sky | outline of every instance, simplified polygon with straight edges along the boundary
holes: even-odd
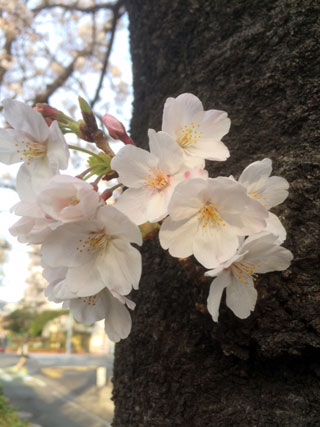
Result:
[[[15,191],[4,188],[0,188],[0,236],[10,243],[11,249],[8,254],[7,262],[3,265],[4,276],[3,283],[0,287],[0,300],[10,302],[17,302],[22,298],[26,286],[25,282],[28,276],[28,266],[30,262],[28,253],[32,249],[24,244],[19,243],[9,232],[9,227],[20,218],[10,213],[10,208],[19,201],[18,195]],[[131,86],[132,82],[131,63],[129,50],[128,29],[128,20],[126,16],[123,19],[123,27],[117,31],[111,57],[111,62],[120,68],[122,72],[122,80]],[[132,97],[131,92],[126,102],[120,107],[111,103],[108,113],[117,117],[128,127],[131,116],[131,109]],[[4,177],[8,174],[15,177],[21,164],[8,166],[0,163],[0,177]],[[59,108],[61,94],[52,98],[52,105]],[[80,171],[76,172],[72,166],[65,172],[75,175]],[[111,146],[115,150],[119,149],[119,144],[116,143]],[[68,143],[75,143],[66,137]],[[86,156],[79,155],[84,161]],[[92,90],[95,91],[95,83]]]

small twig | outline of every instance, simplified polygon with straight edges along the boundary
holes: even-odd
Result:
[[[98,100],[99,98],[99,94],[102,87],[103,82],[109,62],[115,36],[118,20],[121,16],[121,14],[119,14],[119,9],[122,3],[118,1],[117,5],[119,5],[114,9],[113,13],[114,13],[112,22],[111,33],[108,46],[100,76],[99,82],[97,87],[96,90],[94,98],[92,99],[90,103],[91,107],[93,107]]]

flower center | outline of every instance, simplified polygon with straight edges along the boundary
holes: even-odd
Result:
[[[203,227],[205,227],[208,225],[214,228],[220,229],[221,227],[225,227],[225,223],[219,214],[215,205],[211,203],[207,203],[199,212],[197,218]]]
[[[232,265],[232,271],[236,278],[243,284],[248,285],[250,279],[254,281],[255,282],[258,276],[255,272],[254,274],[255,269],[260,266],[259,264],[255,264],[251,262],[240,262]]]
[[[92,233],[84,240],[80,239],[79,242],[79,246],[75,249],[77,250],[81,253],[85,252],[89,254],[93,253],[97,251],[100,251],[100,255],[102,255],[102,251],[108,244],[112,238],[112,237],[105,234],[104,230],[101,231]]]
[[[265,202],[266,201],[266,197],[262,194],[264,193],[253,192],[255,193],[249,193],[249,196],[256,199],[257,200],[261,203],[266,207],[267,206]]]
[[[183,148],[187,147],[190,145],[195,145],[203,133],[199,128],[200,128],[200,124],[194,124],[192,121],[189,125],[185,125],[181,128],[179,130],[176,135],[176,138],[179,145]]]
[[[23,140],[19,144],[15,144],[16,148],[16,152],[21,156],[20,159],[21,161],[26,160],[26,164],[29,165],[31,160],[35,159],[34,158],[43,156],[46,152],[47,151],[46,146],[46,145],[42,143],[29,141],[25,141]]]
[[[144,183],[150,191],[151,190],[155,190],[160,191],[167,187],[169,183],[169,179],[167,175],[162,171],[159,169],[153,168],[155,169],[149,169],[149,173],[145,176],[146,180]]]
[[[80,203],[79,199],[75,196],[73,196],[69,198],[68,204],[70,207],[70,205],[74,206]]]
[[[89,306],[95,306],[96,304],[97,294],[94,295],[86,297],[82,297],[78,299],[80,299],[82,303],[87,304]]]

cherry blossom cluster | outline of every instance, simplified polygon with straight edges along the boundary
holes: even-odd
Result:
[[[49,284],[45,292],[49,299],[69,308],[77,320],[90,324],[97,320],[105,319],[105,328],[110,340],[117,341],[128,336],[131,328],[131,319],[128,308],[133,311],[135,304],[126,297],[134,289],[138,289],[141,272],[141,256],[135,245],[141,245],[144,227],[159,229],[160,245],[174,257],[185,258],[192,255],[208,270],[205,275],[213,278],[208,297],[208,309],[214,321],[218,320],[220,301],[226,287],[226,305],[240,318],[247,318],[256,305],[257,295],[254,283],[258,274],[287,269],[292,259],[292,253],[281,246],[287,236],[280,219],[269,210],[284,201],[288,194],[288,183],[283,177],[271,176],[272,164],[269,158],[249,164],[237,180],[232,176],[211,178],[205,168],[207,161],[225,161],[229,156],[229,150],[221,140],[229,132],[230,122],[226,112],[215,110],[205,111],[197,96],[187,93],[165,101],[161,131],[148,130],[149,151],[136,147],[120,122],[110,115],[104,115],[103,121],[111,137],[121,140],[125,144],[116,155],[110,148],[102,131],[97,130],[93,114],[82,99],[81,104],[84,121],[74,122],[62,113],[48,106],[39,106],[35,109],[13,100],[3,100],[4,115],[9,127],[0,131],[0,160],[6,164],[22,162],[16,181],[17,191],[21,201],[11,209],[20,218],[10,230],[22,242],[41,245],[43,274]],[[76,177],[60,173],[68,166],[69,148],[78,149],[67,144],[64,135],[70,131],[89,142],[95,142],[100,154],[77,148],[90,154],[89,169]],[[98,184],[102,179],[108,181],[116,177],[120,183],[100,193]],[[109,198],[120,185],[123,190],[119,197]],[[98,178],[92,183],[86,182],[93,174]]]

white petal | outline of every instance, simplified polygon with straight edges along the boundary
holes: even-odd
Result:
[[[67,272],[67,268],[66,267],[56,268],[51,268],[43,265],[44,269],[43,268],[42,274],[46,281],[47,280],[50,284],[54,285],[61,281],[65,278]]]
[[[21,133],[16,131],[12,129],[0,129],[0,161],[3,163],[9,165],[26,160],[22,154],[23,150],[23,146],[21,143],[21,139],[23,139]]]
[[[208,196],[207,191],[207,180],[199,178],[194,179],[186,180],[177,185],[173,194],[171,200],[169,204],[169,213],[174,221],[178,221],[189,218],[192,216],[197,214],[207,201]]]
[[[45,296],[50,300],[48,301],[53,301],[57,303],[61,302],[67,299],[70,299],[77,298],[76,294],[70,291],[70,290],[66,285],[65,279],[55,284],[50,284],[45,290]]]
[[[160,221],[168,215],[168,206],[174,189],[172,186],[168,186],[168,187],[161,191],[157,191],[151,194],[145,206],[146,211],[147,221],[152,223]]]
[[[196,157],[193,155],[187,154],[189,153],[185,150],[183,150],[183,162],[186,167],[191,169],[197,167],[202,169],[205,167],[205,163],[204,158]]]
[[[228,226],[219,228],[211,226],[210,224],[204,227],[200,223],[194,236],[193,247],[193,252],[196,259],[206,268],[215,268],[220,264],[232,257],[235,253],[238,247],[239,242],[237,237]]]
[[[113,236],[120,237],[128,241],[141,245],[142,243],[142,238],[141,233],[138,227],[125,215],[113,206],[109,205],[107,206],[99,207],[97,214],[97,221],[104,226],[105,231],[109,236]]]
[[[171,136],[164,132],[156,132],[152,129],[149,129],[148,133],[149,139],[150,152],[156,156],[159,160],[159,169],[163,171],[168,175],[172,175],[177,172],[182,164],[183,160],[183,152],[179,146]]]
[[[125,145],[111,161],[111,168],[119,173],[119,181],[128,187],[137,188],[144,186],[146,178],[152,169],[157,167],[159,162],[157,157],[145,150],[131,145]]]
[[[57,172],[58,174],[58,169],[54,170],[50,168],[48,158],[45,156],[41,156],[43,157],[36,158],[30,161],[30,165],[25,166],[29,169],[31,176],[31,180],[33,189],[37,189],[39,192]]]
[[[100,293],[94,298],[79,298],[71,299],[69,303],[70,305],[70,310],[73,315],[77,321],[81,322],[87,325],[91,325],[95,322],[104,318],[106,314],[106,309],[105,302]]]
[[[200,123],[200,128],[203,133],[203,138],[208,139],[215,141],[220,141],[222,137],[226,135],[230,129],[231,122],[226,112],[219,110],[210,110],[198,113],[194,118],[194,121]]]
[[[280,246],[276,243],[277,237],[271,234],[259,236],[254,240],[254,236],[246,240],[242,249],[248,251],[248,253],[243,260],[255,264],[254,271],[257,273],[264,273],[274,271],[282,271],[288,268],[293,258],[292,252]]]
[[[261,161],[257,161],[252,163],[245,168],[241,174],[238,181],[247,188],[249,193],[260,192],[259,191],[264,184],[267,179],[270,175],[272,171],[272,163],[270,159],[266,158]]]
[[[267,225],[266,228],[266,232],[269,232],[277,236],[278,236],[278,238],[276,242],[279,246],[281,244],[285,241],[286,237],[286,230],[277,216],[270,212],[269,213],[268,217],[266,220]]]
[[[79,297],[84,297],[94,295],[101,291],[105,286],[104,282],[102,280],[98,270],[96,266],[96,259],[94,258],[89,261],[89,262],[79,266],[78,267],[68,268],[65,281],[68,288]]]
[[[150,193],[148,189],[144,188],[134,189],[136,188],[129,188],[123,192],[116,202],[115,207],[117,209],[124,214],[129,217],[132,222],[138,225],[142,224],[147,222],[147,214],[145,205],[149,199],[149,195]]]
[[[16,189],[20,199],[26,202],[35,202],[36,198],[36,195],[34,189],[33,189],[31,173],[28,167],[24,164],[23,163],[19,169],[16,179]]]
[[[182,112],[182,125],[188,124],[198,112],[203,110],[203,106],[200,100],[194,95],[190,93],[185,93],[180,95],[176,98],[175,102],[179,105]]]
[[[232,280],[231,284],[227,287],[226,294],[226,303],[228,307],[232,310],[235,315],[241,319],[247,318],[253,310],[254,310],[257,298],[257,292],[255,288],[252,280],[248,277],[248,284],[243,284],[232,275]]]
[[[141,275],[141,271],[142,267],[141,262],[141,256],[138,250],[134,248],[126,241],[122,239],[115,239],[110,242],[102,253],[102,255],[97,257],[96,261],[96,265],[103,281],[106,287],[111,290],[114,290],[121,295],[126,295],[130,292],[132,288],[137,289]]]
[[[257,201],[249,197],[244,187],[238,183],[229,178],[221,177],[212,179],[208,179],[207,183],[210,194],[209,200],[214,204],[223,220],[234,228],[234,232],[240,235],[246,235],[259,232],[265,229],[268,213],[264,207]]]
[[[164,105],[163,115],[162,122],[162,130],[174,137],[177,130],[181,126],[182,118],[182,113],[181,109],[179,105],[174,98],[169,97],[166,101]]]
[[[164,107],[162,125],[162,130],[168,133],[172,136],[175,137],[176,132],[183,126],[190,123],[195,114],[204,109],[201,102],[196,96],[189,93],[186,93],[181,95],[176,98],[168,98],[165,103]]]
[[[54,172],[58,171],[60,169],[66,169],[68,165],[69,151],[64,137],[62,132],[59,127],[57,121],[54,121],[51,125],[49,129],[49,135],[47,143],[47,154],[49,166]]]
[[[95,254],[89,253],[84,249],[81,248],[81,246],[88,236],[90,231],[96,231],[96,227],[94,223],[81,221],[76,223],[67,224],[60,227],[50,234],[50,235],[43,243],[41,250],[44,262],[51,267],[59,267],[63,266],[72,267],[76,267],[90,261],[91,257]]]
[[[289,183],[284,178],[276,176],[271,176],[273,177],[268,178],[265,184],[265,190],[263,191],[263,195],[265,199],[265,205],[267,209],[269,209],[280,204],[287,198],[288,194]]]
[[[168,217],[161,226],[159,234],[160,243],[163,249],[169,249],[169,253],[174,257],[185,258],[193,254],[193,243],[194,235],[196,231],[198,224],[197,219],[193,217],[189,219],[176,222],[172,221],[171,217]]]
[[[7,122],[15,129],[24,132],[32,137],[34,141],[43,142],[47,139],[49,132],[48,127],[44,119],[41,114],[33,109],[27,105],[20,102],[9,99],[5,99],[3,102],[4,110],[4,115]]]
[[[43,212],[39,206],[35,203],[30,202],[20,201],[15,206],[11,208],[11,212],[18,216],[24,216],[36,218],[44,218],[44,216]]]
[[[129,334],[131,330],[132,322],[131,317],[126,307],[119,301],[110,294],[104,298],[108,298],[106,313],[105,330],[110,340],[117,342],[121,339],[125,339]]]
[[[213,280],[211,284],[207,301],[207,308],[213,319],[216,323],[218,320],[219,310],[222,294],[224,290],[231,282],[231,276],[229,271],[223,271],[217,278]]]
[[[196,156],[200,158],[215,161],[225,161],[231,155],[228,149],[222,141],[216,141],[212,139],[206,138],[200,138],[195,145],[190,145],[185,148],[186,153],[192,156]]]

